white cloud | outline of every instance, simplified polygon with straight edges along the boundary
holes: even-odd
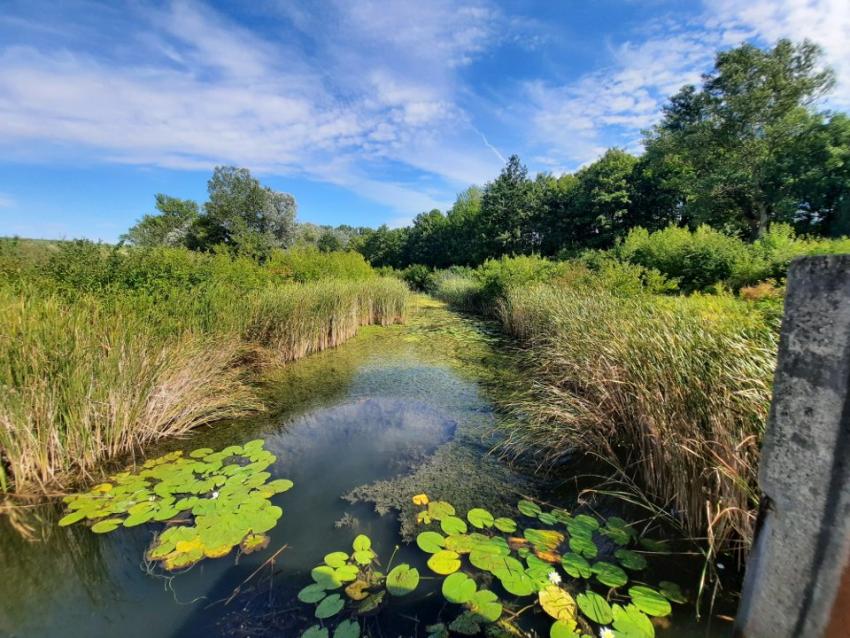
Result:
[[[0,192],[0,209],[9,208],[14,207],[15,203],[14,199],[10,196],[4,193]]]

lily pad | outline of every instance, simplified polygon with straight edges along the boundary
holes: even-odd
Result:
[[[568,552],[562,556],[562,566],[569,575],[575,578],[581,578],[586,579],[590,578],[592,574],[591,567],[587,560],[582,556],[576,553]]]
[[[601,595],[589,590],[576,596],[576,603],[584,615],[594,622],[603,625],[609,624],[613,619],[612,609],[608,602]]]
[[[672,611],[670,603],[662,594],[649,587],[641,585],[637,585],[629,588],[629,595],[634,605],[641,611],[651,616],[662,617],[670,615]]]
[[[455,572],[448,576],[443,582],[441,590],[444,597],[448,602],[455,604],[463,604],[469,602],[477,590],[476,582],[463,572]]]
[[[654,638],[655,634],[654,627],[648,617],[632,604],[625,607],[616,604],[612,606],[613,619],[613,626],[617,633],[618,638]]]
[[[520,500],[517,505],[518,508],[521,513],[526,516],[536,518],[542,511],[540,507],[535,503],[531,501],[525,500]]]
[[[596,579],[601,583],[610,587],[619,587],[625,585],[628,581],[628,576],[621,568],[613,564],[603,561],[595,562],[591,567],[591,571],[596,575]]]
[[[356,536],[352,544],[352,546],[355,551],[365,551],[371,549],[371,539],[365,535],[361,534]]]
[[[436,573],[442,575],[447,575],[455,572],[461,567],[461,562],[457,553],[449,550],[442,550],[435,553],[428,559],[427,563],[430,569]]]
[[[543,610],[552,618],[566,622],[575,621],[576,607],[576,602],[568,592],[557,585],[553,584],[541,589],[538,595],[538,600]]]
[[[417,588],[420,578],[418,570],[407,564],[400,564],[392,569],[387,576],[387,589],[392,596],[404,596],[410,594]]]
[[[620,548],[616,551],[614,555],[619,561],[623,567],[635,571],[641,571],[647,568],[647,562],[644,556],[634,551]]]
[[[297,596],[300,601],[309,604],[314,604],[326,597],[327,593],[325,589],[319,584],[315,583],[310,585],[309,585],[300,590]]]
[[[661,581],[659,584],[659,592],[669,600],[676,603],[683,604],[687,602],[687,599],[682,592],[678,584],[670,581]]]
[[[568,621],[557,620],[550,626],[550,638],[578,638],[581,636],[577,631],[577,624],[574,620]]]
[[[467,520],[475,527],[480,529],[492,527],[494,523],[494,518],[490,512],[482,508],[475,508],[468,511],[467,516]]]
[[[301,633],[301,638],[328,638],[329,636],[328,630],[317,625],[314,625],[309,628],[302,634]]]
[[[512,519],[505,517],[501,517],[494,519],[494,526],[500,531],[506,533],[514,533],[517,528],[516,522]]]
[[[465,522],[461,519],[455,516],[446,516],[440,522],[440,526],[443,531],[444,532],[449,535],[456,534],[465,534],[468,528]]]
[[[469,603],[470,611],[478,617],[488,622],[494,622],[498,620],[502,612],[502,605],[496,594],[488,590],[478,590],[472,597]]]
[[[311,571],[311,576],[316,584],[320,585],[325,589],[336,589],[342,586],[342,581],[339,580],[335,569],[327,565],[323,565],[315,567]]]
[[[360,624],[353,620],[344,620],[334,629],[333,638],[359,638],[361,634]]]
[[[425,531],[417,535],[416,542],[419,548],[426,553],[434,554],[442,550],[446,544],[446,539],[438,533],[433,531]]]
[[[324,560],[325,564],[334,568],[338,568],[344,566],[348,560],[349,556],[346,552],[337,551],[325,555]]]
[[[341,611],[344,605],[344,601],[339,594],[331,594],[322,600],[317,606],[314,614],[317,619],[324,619],[332,617]]]

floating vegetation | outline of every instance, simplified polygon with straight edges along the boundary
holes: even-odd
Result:
[[[387,594],[393,597],[402,597],[414,592],[419,585],[420,577],[418,570],[407,564],[400,564],[391,569],[387,575],[380,572],[377,554],[372,550],[371,539],[361,533],[353,541],[351,554],[341,551],[332,552],[324,556],[324,562],[311,570],[311,576],[314,582],[300,590],[297,597],[303,603],[315,605],[314,617],[321,621],[335,617],[344,611],[351,617],[338,623],[333,633],[333,638],[359,638],[361,631],[359,618],[377,613],[387,600]],[[330,637],[329,630],[321,625],[313,625],[302,634],[302,638]],[[344,593],[337,593],[340,588]]]
[[[418,548],[429,555],[427,566],[438,576],[445,576],[441,588],[442,596],[449,604],[463,607],[453,620],[429,625],[426,629],[430,638],[446,638],[452,634],[500,636],[527,636],[515,623],[520,615],[534,609],[551,618],[550,638],[574,638],[602,635],[618,638],[654,638],[655,630],[650,617],[666,617],[672,613],[671,602],[687,602],[676,583],[663,580],[656,589],[638,581],[623,589],[649,565],[643,554],[628,546],[644,544],[631,526],[616,516],[603,521],[587,514],[572,515],[564,510],[545,511],[537,504],[528,500],[519,501],[517,508],[524,521],[504,517],[494,518],[486,509],[474,508],[467,512],[466,519],[477,530],[469,533],[454,521],[462,520],[450,503],[430,500],[425,494],[418,494],[412,502],[422,508],[417,519],[421,525],[438,525],[445,535],[431,529],[420,532],[416,538]],[[503,601],[497,592],[479,585],[496,583],[513,598]],[[521,610],[503,616],[503,611],[516,603],[521,603]],[[534,596],[530,603],[520,599]]]
[[[268,480],[272,477],[266,470],[275,460],[275,456],[263,448],[265,441],[258,439],[241,446],[234,445],[217,452],[209,448],[200,448],[186,455],[178,451],[145,462],[140,470],[134,473],[126,471],[111,476],[108,482],[97,485],[88,492],[65,497],[68,512],[59,522],[60,527],[86,521],[94,533],[109,533],[121,527],[130,527],[153,522],[170,523],[156,538],[145,555],[149,561],[160,561],[168,571],[187,568],[204,558],[224,557],[237,545],[243,553],[251,553],[266,548],[270,538],[265,534],[274,527],[282,514],[282,509],[271,504],[271,497],[290,489],[294,484],[286,479]]]

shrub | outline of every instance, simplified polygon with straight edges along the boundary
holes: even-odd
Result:
[[[433,290],[435,279],[433,270],[426,266],[418,264],[414,264],[401,271],[401,278],[409,285],[412,290],[420,291],[424,292]]]
[[[322,252],[313,247],[300,247],[283,251],[281,250],[274,251],[268,263],[268,267],[275,275],[302,283],[324,279],[334,278],[354,280],[367,279],[375,276],[374,270],[360,253],[351,251],[345,252]]]

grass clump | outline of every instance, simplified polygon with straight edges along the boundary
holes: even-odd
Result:
[[[47,492],[86,480],[107,459],[127,454],[153,441],[184,434],[193,428],[262,409],[256,390],[263,364],[281,364],[336,345],[353,336],[361,324],[386,324],[403,320],[408,292],[403,282],[374,275],[324,278],[298,284],[290,274],[282,276],[274,266],[224,254],[197,254],[183,249],[119,250],[80,241],[59,246],[36,265],[6,253],[6,265],[17,260],[23,265],[8,269],[18,274],[0,283],[0,491],[20,494]],[[329,258],[345,264],[349,258],[329,255],[314,272],[325,272]]]

